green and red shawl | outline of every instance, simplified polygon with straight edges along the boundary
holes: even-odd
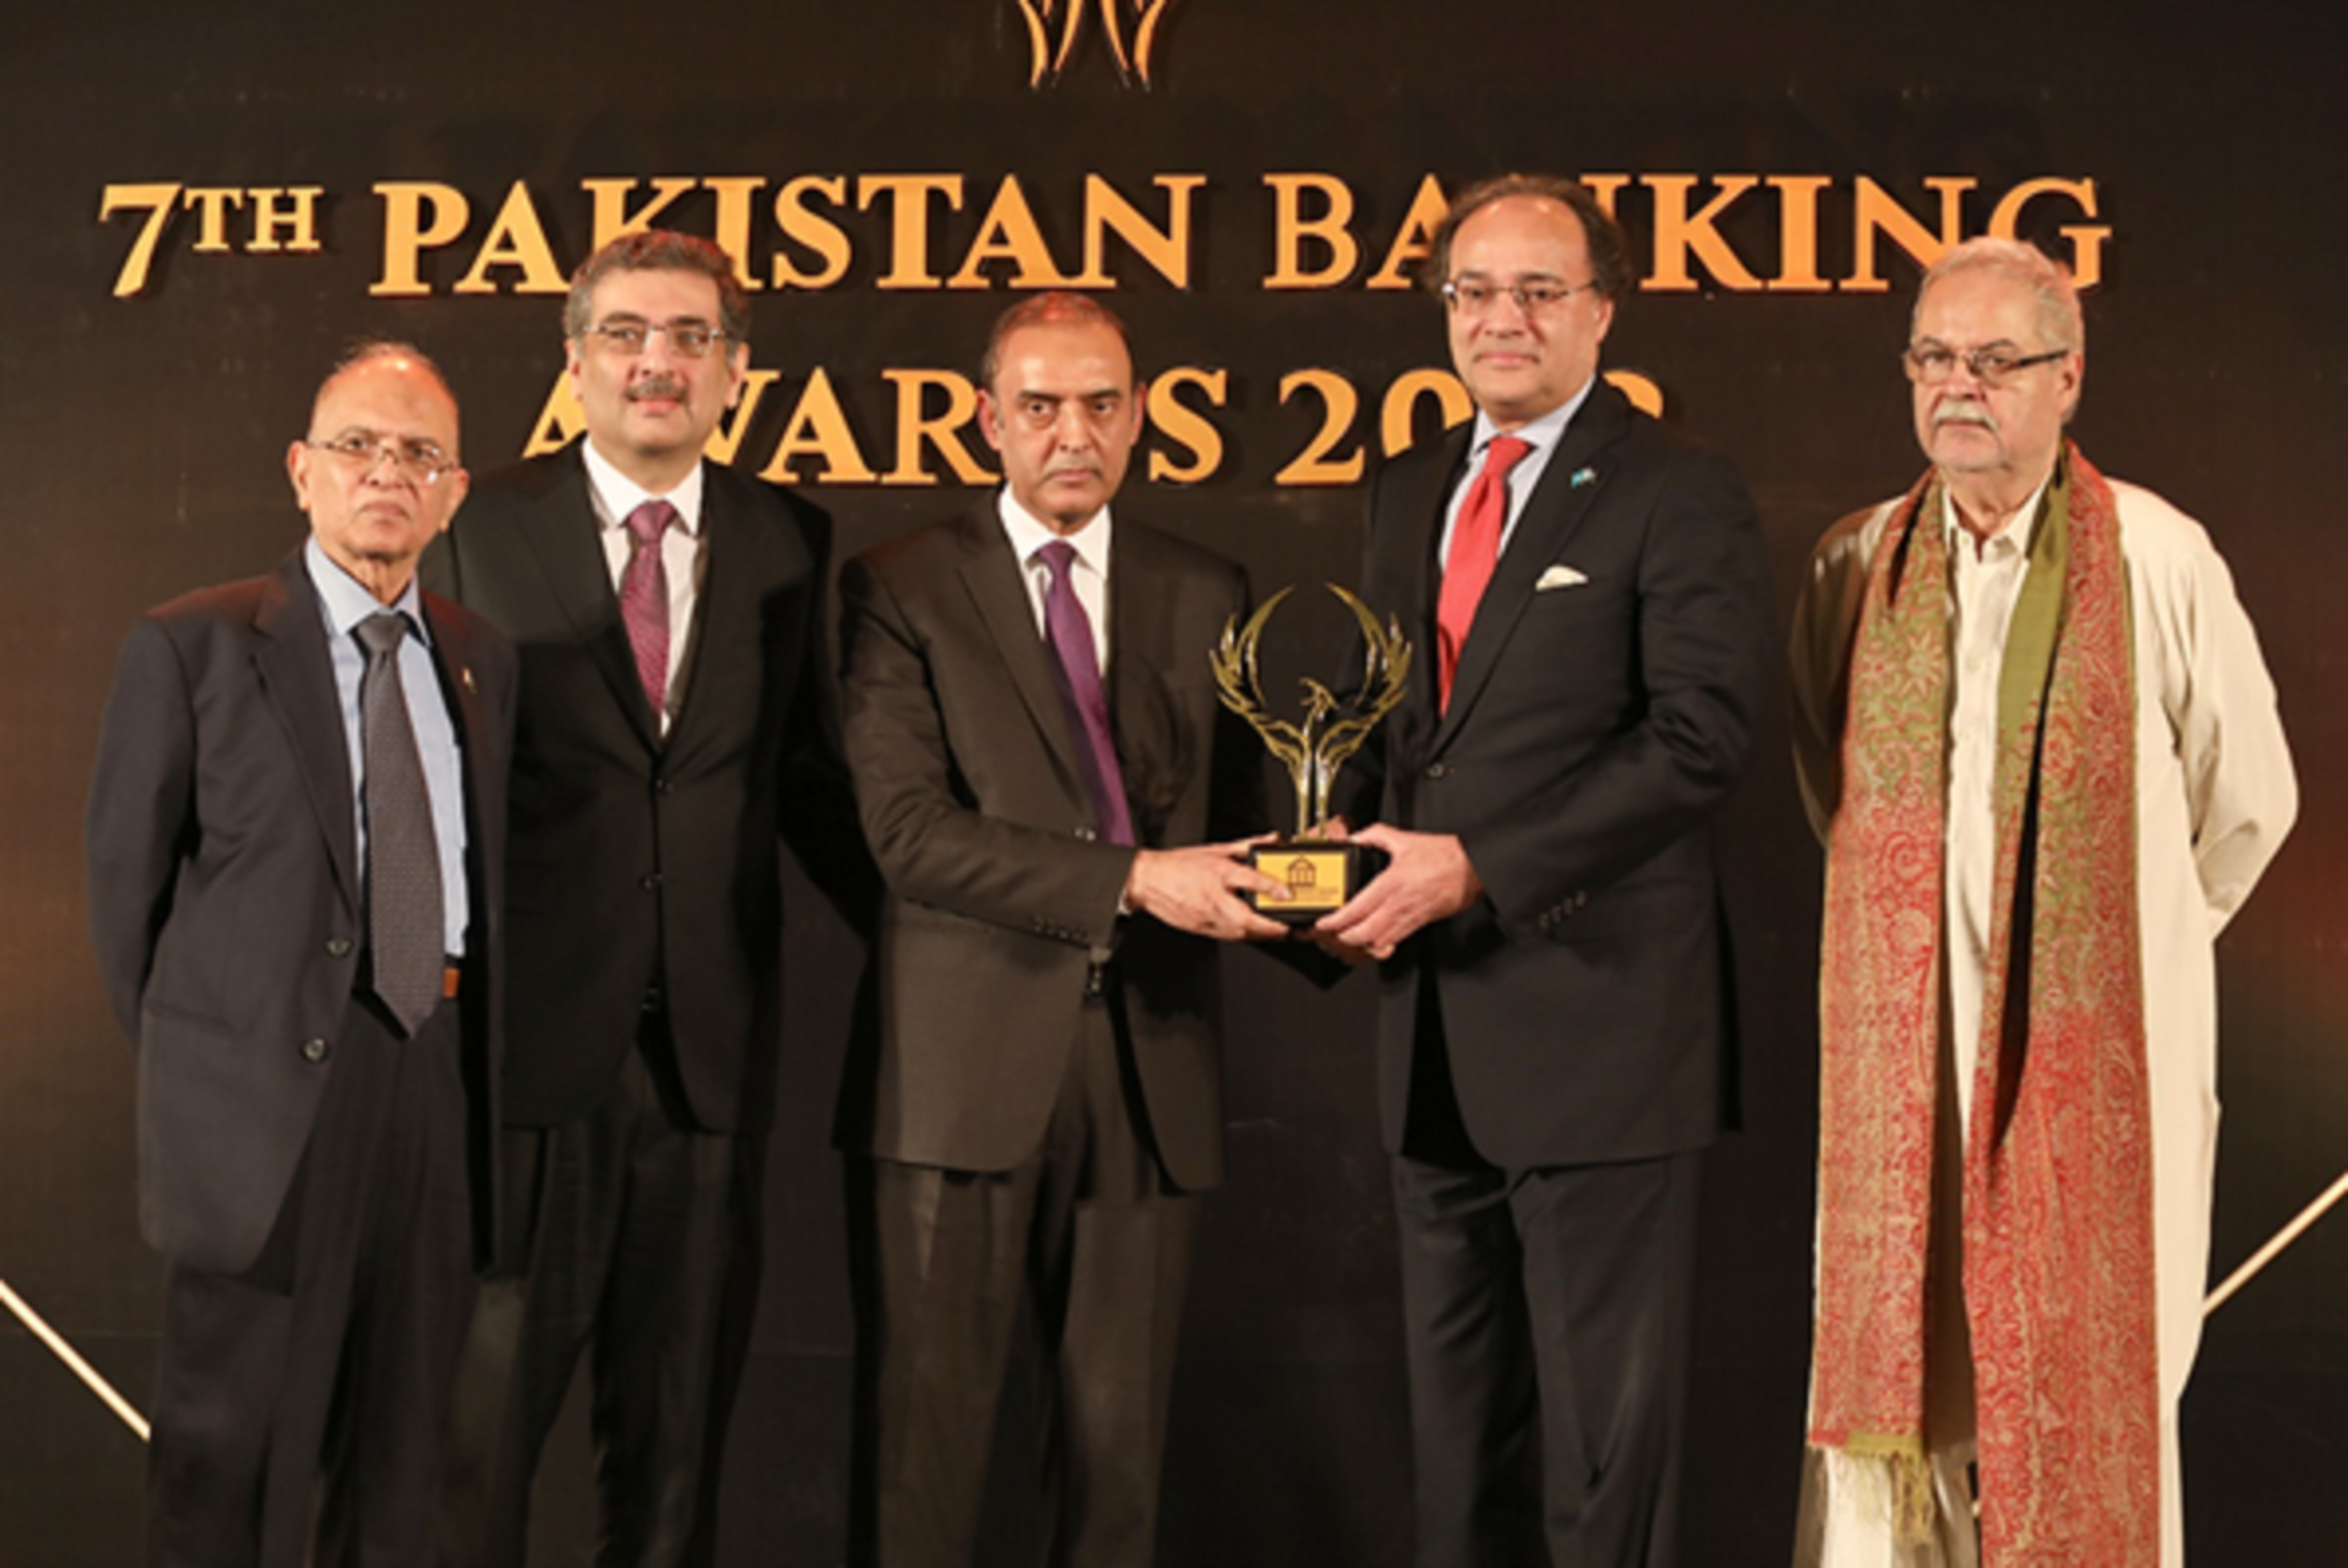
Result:
[[[2105,480],[2071,446],[2049,488],[2004,654],[1997,703],[1994,909],[1963,1188],[1964,1291],[1974,1361],[1984,1562],[1991,1568],[2139,1568],[2159,1560],[2159,1407],[2150,1125],[2137,898],[2134,701],[2127,589],[2115,499]],[[1821,1152],[1811,1443],[1860,1467],[1878,1465],[1903,1535],[1914,1538],[1929,1522],[1925,1414],[1937,1064],[1940,1054],[1950,592],[1940,486],[1930,474],[1900,503],[1873,555],[1851,663],[1839,805],[1830,829],[1821,991]]]

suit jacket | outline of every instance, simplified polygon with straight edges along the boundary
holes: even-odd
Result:
[[[1708,820],[1742,774],[1772,667],[1767,567],[1751,501],[1731,465],[1683,442],[1600,381],[1569,425],[1509,539],[1463,648],[1449,709],[1437,713],[1432,657],[1416,660],[1407,696],[1377,735],[1360,777],[1347,776],[1349,817],[1460,836],[1487,891],[1473,906],[1415,935],[1382,970],[1380,1095],[1389,1145],[1400,1148],[1408,1113],[1423,983],[1439,1005],[1455,1093],[1468,1134],[1484,1157],[1509,1168],[1654,1157],[1706,1144],[1727,1119],[1733,1031],[1728,954]],[[1447,499],[1468,456],[1471,425],[1389,463],[1372,491],[1364,597],[1431,651],[1440,577],[1436,555]]]
[[[241,1274],[260,1254],[294,1182],[329,1075],[361,961],[365,913],[346,737],[319,600],[298,552],[266,577],[197,592],[148,613],[128,634],[105,714],[87,817],[89,915],[99,967],[120,1023],[136,1045],[141,1231],[167,1258],[212,1273]],[[489,627],[452,603],[426,595],[423,602],[434,659],[463,754],[471,918],[464,1026],[479,1247],[495,1234],[489,1138],[494,1117],[502,827],[515,681],[513,651]]]
[[[584,1118],[616,1079],[649,1000],[664,1000],[685,1090],[697,1123],[714,1132],[760,1133],[771,1124],[779,1038],[782,901],[778,834],[786,828],[813,873],[860,853],[844,787],[823,785],[820,634],[829,524],[825,514],[788,492],[723,466],[705,464],[702,520],[705,559],[681,705],[665,741],[638,677],[596,523],[583,457],[576,445],[482,479],[421,567],[424,582],[481,614],[514,641],[522,667],[509,833],[511,935],[504,1117],[509,1126],[549,1127]],[[803,757],[814,771],[785,775]]]
[[[928,529],[853,559],[842,572],[843,736],[869,841],[888,888],[880,929],[880,1030],[849,1066],[839,1131],[844,1146],[909,1163],[993,1172],[1015,1165],[1038,1147],[1059,1091],[1093,964],[1104,963],[1163,1169],[1178,1187],[1197,1190],[1219,1180],[1223,1161],[1215,946],[1141,916],[1117,915],[1134,850],[1100,840],[1079,758],[1021,573],[991,498],[960,520]],[[1246,608],[1246,577],[1234,563],[1119,516],[1110,570],[1108,691],[1121,769],[1141,846],[1181,846],[1260,827],[1260,757],[1216,701],[1207,656],[1230,617]]]

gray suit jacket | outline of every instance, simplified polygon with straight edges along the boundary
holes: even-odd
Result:
[[[208,1272],[240,1273],[257,1258],[283,1206],[306,1145],[360,967],[364,915],[346,739],[318,599],[298,552],[268,576],[194,593],[148,613],[128,634],[105,714],[87,817],[89,918],[99,967],[119,1021],[137,1047],[141,1230],[167,1258]],[[424,596],[441,686],[463,749],[472,921],[465,1015],[477,1184],[477,1242],[486,1249],[494,1233],[488,1151],[493,1118],[504,800],[515,684],[514,655],[493,630],[449,601]]]
[[[869,842],[888,886],[880,932],[880,1026],[848,1066],[839,1127],[843,1145],[889,1159],[967,1170],[1005,1170],[1038,1147],[1061,1083],[1093,964],[1105,963],[1164,1171],[1179,1188],[1199,1189],[1220,1180],[1222,1153],[1216,955],[1212,945],[1142,917],[1116,914],[1134,851],[1099,840],[1079,759],[1023,582],[991,498],[960,520],[928,529],[853,559],[842,572],[843,736]],[[1140,844],[1165,848],[1260,829],[1261,753],[1215,699],[1207,652],[1247,599],[1245,576],[1233,562],[1119,516],[1111,571],[1109,693],[1120,763]]]

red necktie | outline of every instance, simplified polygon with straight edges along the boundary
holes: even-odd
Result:
[[[1439,708],[1447,707],[1459,659],[1481,597],[1495,569],[1501,535],[1508,508],[1507,476],[1516,464],[1533,449],[1529,442],[1506,434],[1494,436],[1487,446],[1484,465],[1471,483],[1458,514],[1442,577],[1437,616]]]
[[[631,644],[640,681],[658,726],[665,711],[670,645],[669,593],[661,547],[667,530],[680,519],[675,507],[665,500],[653,499],[641,503],[624,519],[635,545],[622,577],[620,596],[622,618]]]

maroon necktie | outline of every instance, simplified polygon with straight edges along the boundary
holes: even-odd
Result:
[[[663,499],[649,499],[637,506],[624,521],[634,543],[620,588],[620,609],[633,652],[639,679],[658,724],[665,711],[670,650],[669,592],[661,548],[667,529],[680,520],[675,507]]]
[[[1084,745],[1087,784],[1101,837],[1113,843],[1133,845],[1135,837],[1111,732],[1093,629],[1073,582],[1074,546],[1064,540],[1052,540],[1038,551],[1051,575],[1045,597],[1045,637],[1066,710]]]
[[[1508,505],[1507,475],[1532,448],[1530,442],[1506,434],[1494,436],[1487,446],[1484,465],[1471,483],[1458,514],[1442,578],[1437,618],[1439,708],[1448,707],[1455,672],[1478,604],[1494,570]]]

